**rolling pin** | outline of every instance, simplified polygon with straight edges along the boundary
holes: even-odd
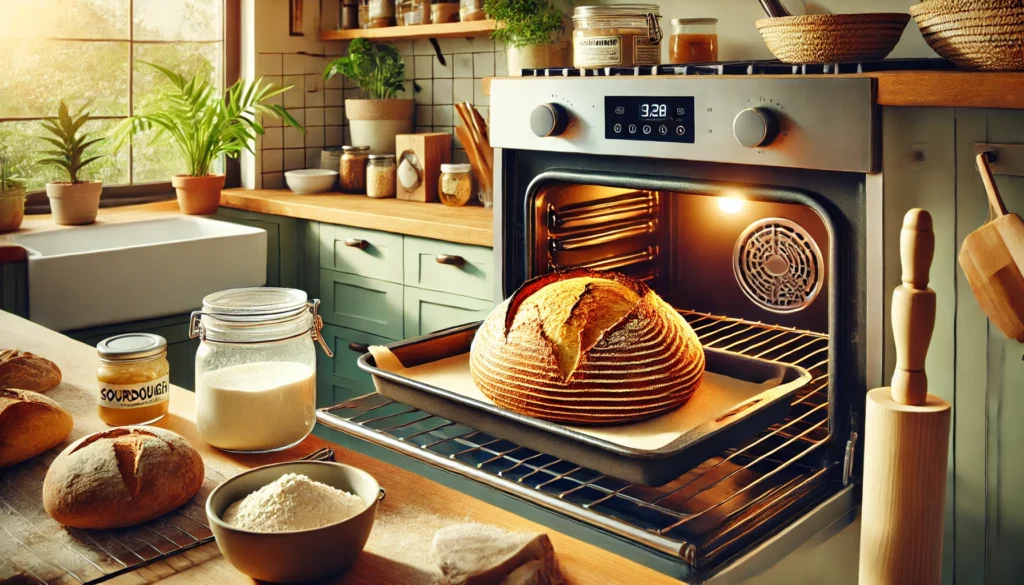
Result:
[[[951,410],[950,404],[928,393],[925,361],[934,326],[936,306],[935,292],[928,287],[930,267],[934,250],[934,236],[931,216],[923,209],[912,209],[905,215],[900,239],[903,284],[894,289],[892,301],[892,325],[897,355],[891,386],[874,389],[867,393],[859,577],[859,585],[931,585],[940,583],[944,505]]]

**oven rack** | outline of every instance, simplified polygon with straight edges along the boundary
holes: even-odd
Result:
[[[828,461],[828,336],[820,333],[680,309],[705,346],[798,365],[811,372],[811,382],[795,396],[790,416],[749,440],[682,473],[678,479],[658,488],[636,485],[518,445],[372,393],[317,411],[319,423],[476,481],[615,534],[647,548],[684,560],[694,568],[707,568],[732,555],[778,527],[791,510],[802,510],[824,496],[836,478],[839,465]]]

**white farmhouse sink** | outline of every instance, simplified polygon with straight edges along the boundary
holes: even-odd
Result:
[[[29,318],[58,332],[184,313],[200,308],[204,295],[224,289],[265,285],[267,255],[265,230],[200,217],[182,216],[155,220],[115,224],[99,224],[10,237],[12,241],[28,250]]]

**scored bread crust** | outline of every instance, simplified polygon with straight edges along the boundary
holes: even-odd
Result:
[[[474,381],[483,393],[498,406],[519,413],[559,423],[588,425],[619,424],[657,416],[685,404],[699,387],[706,367],[704,353],[695,333],[682,316],[645,284],[617,273],[576,269],[542,276],[525,283],[512,297],[493,311],[478,331],[471,350],[470,367]],[[548,286],[567,286],[575,278],[608,280],[636,292],[637,303],[604,331],[594,331],[587,323],[602,321],[600,311],[615,310],[615,302],[602,302],[608,293],[603,287],[584,286],[577,299],[552,295],[560,303],[575,303],[571,311],[558,312],[529,302],[529,297]],[[552,339],[550,331],[565,331],[549,321],[555,314],[578,322],[582,311],[583,324],[577,335],[592,342],[578,344],[578,356],[564,354],[567,339]],[[565,367],[574,360],[574,368]]]
[[[201,488],[205,476],[201,456],[185,439],[173,432],[157,427],[127,426],[102,431],[82,438],[65,448],[52,463],[44,479],[43,504],[48,514],[62,524],[79,528],[114,528],[130,526],[165,514],[188,502]]]

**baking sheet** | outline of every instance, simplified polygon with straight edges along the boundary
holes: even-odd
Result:
[[[625,447],[638,450],[655,451],[710,421],[714,420],[781,383],[781,376],[758,383],[750,382],[707,371],[701,385],[688,402],[680,408],[660,416],[630,424],[596,427],[562,425],[568,429]],[[488,404],[494,405],[478,388],[472,378],[469,367],[469,352],[408,368],[404,367],[388,348],[374,345],[371,350],[378,368],[412,380],[440,388]]]

